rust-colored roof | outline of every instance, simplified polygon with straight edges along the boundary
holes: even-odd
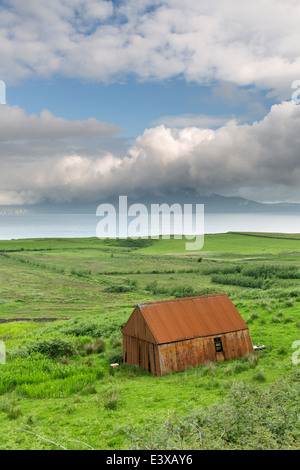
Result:
[[[137,305],[144,318],[146,323],[158,344],[168,343],[182,340],[215,335],[247,329],[249,329],[227,294],[217,294],[147,303]]]

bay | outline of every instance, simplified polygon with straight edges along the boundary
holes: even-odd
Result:
[[[85,238],[96,237],[96,229],[100,218],[93,214],[20,214],[16,215],[0,215],[0,240],[43,238]],[[204,234],[217,233],[225,233],[230,231],[239,232],[259,232],[282,233],[300,233],[300,214],[270,214],[266,213],[228,214],[205,214],[204,219]],[[141,236],[149,236],[145,233],[141,233]]]

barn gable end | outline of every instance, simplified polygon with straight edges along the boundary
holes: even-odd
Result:
[[[139,305],[135,307],[133,312],[124,326],[122,330],[122,334],[137,338],[152,343],[157,343],[157,342],[142,314]]]

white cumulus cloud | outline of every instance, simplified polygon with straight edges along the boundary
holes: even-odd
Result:
[[[259,200],[299,200],[300,160],[299,156],[300,140],[300,107],[290,101],[273,106],[265,118],[252,124],[241,124],[232,120],[215,130],[193,126],[178,128],[161,125],[146,130],[123,155],[104,150],[99,139],[96,146],[86,145],[85,137],[103,135],[103,124],[90,120],[79,123],[59,120],[46,112],[40,116],[28,116],[19,108],[7,108],[11,114],[17,118],[8,138],[1,134],[0,143],[0,203],[32,203],[45,200],[60,202],[77,200],[88,201],[100,201],[110,196],[145,192],[149,194],[173,192],[185,188],[196,190],[199,194],[214,193],[229,195],[239,195]],[[0,112],[0,130],[5,126],[10,130],[9,119],[5,120],[5,113]],[[82,135],[75,144],[62,136],[71,136],[73,132]],[[26,139],[24,128],[28,133]]]
[[[133,73],[140,80],[161,80],[180,75],[188,81],[204,84],[224,81],[240,86],[252,85],[262,89],[273,89],[275,95],[289,99],[291,82],[300,77],[299,26],[300,18],[300,3],[295,0],[253,0],[247,3],[236,0],[220,0],[196,2],[192,0],[145,0],[137,2],[133,0],[115,2],[107,0],[51,0],[28,0],[24,2],[17,0],[8,0],[0,5],[0,77],[9,83],[29,77],[50,77],[56,74],[108,82]]]

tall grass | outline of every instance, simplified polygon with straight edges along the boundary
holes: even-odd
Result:
[[[34,354],[25,358],[18,358],[8,363],[1,373],[0,390],[0,395],[10,391],[14,391],[16,395],[33,398],[41,398],[66,397],[81,391],[86,387],[103,378],[104,374],[103,368],[95,365],[92,369],[86,365],[80,364],[63,364],[46,358],[41,354]]]
[[[222,264],[203,268],[202,273],[206,275],[211,275],[211,281],[214,283],[239,286],[242,287],[247,287],[255,289],[268,289],[273,285],[276,279],[300,279],[300,269],[296,266],[274,265],[259,264],[255,264],[241,265],[242,264],[220,265]]]
[[[291,375],[272,384],[267,389],[236,382],[231,386],[225,402],[201,409],[192,413],[177,415],[173,413],[162,419],[158,419],[155,424],[147,425],[141,429],[133,428],[128,431],[134,449],[149,449],[161,450],[165,449],[212,450],[263,450],[294,449],[299,448],[300,443],[299,422],[299,413],[300,373],[297,369]],[[263,372],[257,375],[256,380],[263,381]],[[199,395],[199,405],[201,399]]]

